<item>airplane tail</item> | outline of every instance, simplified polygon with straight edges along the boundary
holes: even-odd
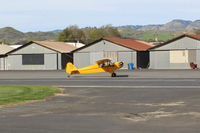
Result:
[[[78,70],[75,65],[74,65],[70,62],[66,64],[66,70],[65,68],[66,72],[66,73],[71,74],[72,74],[78,71]]]

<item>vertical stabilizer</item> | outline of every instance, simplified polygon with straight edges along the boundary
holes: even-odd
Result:
[[[77,68],[74,66],[76,65],[74,65],[70,62],[66,64],[66,70],[65,68],[66,72],[66,73],[71,74],[74,72],[72,71],[77,71]]]

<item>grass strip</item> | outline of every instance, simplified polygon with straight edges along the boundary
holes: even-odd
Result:
[[[0,85],[0,105],[2,105],[13,104],[27,101],[31,100],[40,100],[50,96],[52,96],[57,93],[59,93],[62,91],[59,89],[51,86],[35,85]]]

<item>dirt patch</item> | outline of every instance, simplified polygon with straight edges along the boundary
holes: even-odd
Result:
[[[180,106],[184,106],[185,104],[186,103],[179,101],[181,102],[177,102],[165,103],[160,103],[156,104],[152,103],[140,103],[134,105],[141,106],[152,106],[156,107],[160,106],[165,107]]]
[[[173,112],[157,111],[153,112],[139,113],[133,113],[125,114],[123,117],[123,119],[129,120],[134,122],[147,121],[152,119],[156,119],[170,117],[186,116],[189,116],[194,118],[198,118],[199,120],[200,116],[200,112],[187,112],[183,113]]]

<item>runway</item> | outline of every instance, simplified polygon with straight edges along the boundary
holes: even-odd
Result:
[[[46,132],[51,133],[61,133],[65,132],[70,133],[162,133],[166,133],[179,132],[183,133],[194,132],[200,132],[200,107],[200,72],[198,71],[182,70],[160,71],[135,71],[131,72],[121,71],[117,73],[122,76],[112,78],[105,74],[72,76],[71,78],[67,78],[62,72],[58,71],[32,72],[28,71],[22,73],[18,71],[16,72],[4,72],[0,77],[0,84],[16,84],[53,85],[64,89],[64,93],[38,102],[30,103],[4,108],[0,108],[0,132],[5,133],[42,133]]]
[[[80,77],[82,78],[76,77],[70,79],[66,78],[55,78],[31,79],[1,79],[0,82],[1,85],[9,84],[16,85],[43,85],[62,86],[119,86],[123,87],[128,86],[200,86],[200,79],[196,78],[184,78],[180,79],[174,78],[167,78],[169,79],[163,78],[153,78],[149,79],[145,78],[138,78],[140,79],[134,78],[123,78],[125,77],[110,78],[104,77],[106,78],[86,78]]]

